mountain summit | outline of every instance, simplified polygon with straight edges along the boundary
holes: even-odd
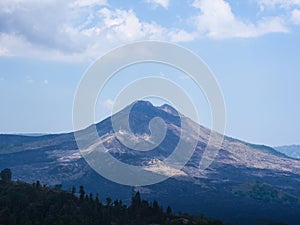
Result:
[[[82,131],[82,139],[89,140],[91,127],[96,128],[99,136],[96,141],[102,144],[113,157],[124,163],[136,166],[144,166],[153,173],[161,174],[172,177],[161,183],[144,187],[134,187],[149,199],[157,199],[165,205],[172,205],[175,209],[197,214],[204,213],[209,216],[241,224],[256,224],[258,219],[264,218],[269,220],[282,221],[297,225],[300,213],[299,197],[300,161],[286,156],[267,146],[251,144],[225,136],[222,147],[212,164],[204,171],[199,171],[199,163],[205,150],[211,131],[186,117],[169,105],[155,106],[146,101],[137,101],[130,106],[129,122],[130,132],[124,121],[126,113],[126,108],[114,115]],[[114,183],[102,177],[89,167],[78,148],[73,133],[64,134],[48,135],[37,137],[30,137],[15,135],[0,135],[0,162],[1,168],[11,168],[15,178],[29,182],[38,180],[49,185],[62,184],[64,188],[69,188],[73,185],[84,185],[87,191],[101,193],[105,196],[114,196],[125,201],[131,198],[132,188]],[[196,141],[197,145],[191,158],[181,170],[165,165],[162,161],[171,154],[179,141],[181,129],[181,120],[185,120],[188,125],[189,136],[183,141],[188,142]],[[166,135],[160,144],[155,148],[149,151],[137,151],[122,144],[119,138],[129,141],[133,147],[140,140],[151,142],[151,131],[149,127],[150,121],[157,117],[163,119],[166,130]],[[119,126],[114,131],[112,123],[112,118],[118,122]],[[150,167],[155,163],[156,167]]]

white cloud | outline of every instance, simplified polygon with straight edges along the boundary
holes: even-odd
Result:
[[[49,81],[46,79],[42,82],[46,85],[48,85]]]
[[[102,104],[104,108],[105,109],[111,111],[112,110],[114,105],[114,101],[111,99],[106,99]]]
[[[106,5],[108,4],[106,0],[77,0],[70,5],[73,7],[86,7],[100,5]]]
[[[222,0],[216,0],[212,1],[206,0],[195,0],[192,6],[200,10],[200,15],[193,18],[193,19],[201,36],[207,36],[215,39],[234,38],[244,38],[255,37],[270,33],[281,32],[288,32],[288,29],[285,24],[283,19],[280,17],[276,17],[262,18],[255,23],[245,22],[235,16],[232,11],[230,5],[226,1]]]
[[[297,25],[300,25],[300,10],[295,9],[292,11],[291,18],[292,22]]]
[[[258,0],[258,4],[260,5],[261,9],[262,10],[271,9],[276,7],[285,8],[285,9],[296,6],[300,6],[300,0]]]
[[[35,57],[44,59],[76,61],[80,60],[93,59],[112,48],[125,43],[141,40],[170,40],[178,42],[192,40],[187,33],[176,28],[166,28],[152,21],[142,21],[132,9],[111,9],[104,0],[90,0],[86,1],[80,0],[73,1],[69,0],[60,2],[56,0],[52,1],[48,0],[41,2],[37,0],[22,0],[0,1],[0,55],[9,55],[31,57]],[[86,6],[91,6],[96,5],[101,5],[100,9]]]
[[[152,3],[150,4],[158,5],[162,7],[167,9],[169,6],[169,0],[146,0],[147,3]]]
[[[21,0],[5,1],[0,1],[0,38],[1,48],[0,55],[10,55],[30,57],[36,57],[44,59],[65,60],[80,60],[92,55],[95,47],[96,37],[94,36],[90,37],[87,35],[86,26],[90,26],[90,22],[85,19],[86,15],[90,11],[79,8],[74,8],[74,4],[70,9],[70,0],[64,1],[49,0],[44,1],[32,0],[25,1]],[[96,4],[96,1],[88,1],[89,4]],[[79,5],[81,1],[76,1]],[[103,50],[98,45],[98,49]],[[99,42],[102,39],[98,38]]]
[[[0,47],[0,56],[12,56],[12,55],[8,49],[4,47]]]
[[[44,60],[69,61],[81,61],[87,57],[83,53],[69,52],[71,51],[65,52],[50,46],[45,46],[43,47],[33,42],[30,42],[23,38],[22,36],[13,34],[0,34],[0,42],[2,46],[6,46],[3,53],[6,53],[1,56],[16,56],[25,57],[36,58]]]
[[[173,42],[189,42],[195,40],[197,36],[196,32],[192,32],[192,33],[187,32],[184,30],[176,30],[174,31],[170,31],[169,34],[170,40]]]
[[[66,3],[57,4],[59,3],[56,1],[47,1],[37,4],[37,1],[30,0],[32,1],[20,1],[16,4],[11,4],[13,3],[7,0],[7,4],[1,3],[0,12],[0,29],[2,34],[7,35],[14,40],[18,39],[40,47],[41,49],[49,46],[53,49],[58,49],[66,52],[77,51],[81,51],[83,47],[78,38],[73,39],[74,32],[72,33],[70,28],[71,24],[68,24],[68,17],[70,16],[69,9]]]
[[[224,0],[195,0],[192,7],[197,9],[198,15],[189,15],[192,22],[188,31],[182,27],[183,21],[176,25],[176,21],[170,25],[161,25],[157,18],[149,19],[141,19],[133,9],[124,9],[113,8],[104,0],[68,0],[64,1],[54,0],[12,0],[8,1],[0,0],[0,56],[11,56],[34,57],[41,59],[77,61],[92,60],[110,49],[125,43],[142,40],[156,40],[176,42],[190,42],[202,37],[218,39],[242,37],[255,37],[274,32],[288,32],[288,23],[298,23],[297,11],[290,12],[288,18],[280,16],[270,17],[263,17],[254,22],[244,21],[234,15],[229,4]],[[169,5],[169,1],[163,0],[151,0],[151,4],[158,4],[166,9]],[[265,0],[256,0],[264,4],[272,4]],[[297,4],[296,0],[290,0],[291,4]],[[275,2],[284,2],[278,0]]]
[[[162,27],[162,26],[153,22],[150,23],[141,21],[136,15],[133,10],[122,10],[118,9],[114,10],[110,10],[106,8],[102,8],[99,12],[103,19],[103,30],[106,35],[107,39],[113,41],[120,41],[127,42],[141,40],[145,39],[158,40],[168,40],[174,42],[185,42],[194,40],[195,36],[193,33],[189,33],[181,29],[169,28]]]
[[[33,84],[35,81],[29,76],[27,76],[26,79],[26,83],[29,84]]]
[[[116,38],[125,41],[132,41],[140,39],[144,37],[145,36],[145,32],[143,32],[143,25],[132,10],[127,10],[129,11],[117,9],[113,11],[106,8],[103,9],[98,12],[102,15],[103,18],[104,26],[107,30],[107,35],[108,39]]]

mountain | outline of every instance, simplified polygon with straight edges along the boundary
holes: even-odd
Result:
[[[288,156],[293,158],[300,159],[300,145],[288,145],[284,146],[280,146],[273,148],[276,150]]]
[[[298,224],[300,217],[299,190],[300,178],[300,161],[289,157],[267,146],[251,144],[226,136],[221,148],[212,164],[202,172],[198,167],[204,153],[211,131],[180,114],[169,105],[155,107],[150,102],[142,101],[137,101],[114,115],[102,121],[83,130],[81,138],[88,143],[91,139],[91,130],[96,129],[100,138],[93,140],[96,145],[103,145],[112,156],[127,164],[146,166],[152,173],[168,175],[173,177],[157,184],[134,188],[141,192],[144,197],[150,200],[157,199],[165,205],[172,205],[175,211],[187,212],[197,215],[201,213],[211,217],[238,224],[261,224],[265,220],[281,221],[291,224]],[[97,174],[86,162],[79,151],[73,133],[49,135],[37,137],[29,137],[14,135],[0,135],[0,162],[1,168],[9,167],[12,171],[14,179],[32,182],[39,180],[48,185],[62,184],[64,188],[69,189],[74,185],[83,185],[88,192],[98,192],[103,196],[111,196],[128,202],[132,194],[132,187],[114,183]],[[197,141],[197,146],[191,158],[186,164],[182,170],[167,167],[162,160],[170,155],[178,143],[181,129],[181,119],[187,123],[189,135],[183,141],[187,143]],[[117,138],[123,138],[135,144],[136,138],[147,140],[151,132],[148,122],[157,117],[162,118],[166,125],[166,135],[162,143],[153,150],[145,152],[133,150],[123,145]],[[130,134],[124,123],[124,116],[129,107],[131,108],[129,119],[130,128],[135,135]],[[112,117],[121,125],[114,131],[112,127]],[[150,166],[153,162],[159,165],[156,169]]]

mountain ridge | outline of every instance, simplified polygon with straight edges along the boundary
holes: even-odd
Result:
[[[287,145],[274,147],[274,149],[283,154],[289,157],[296,159],[300,159],[300,145],[295,145],[296,144],[292,145]]]
[[[72,131],[68,132],[66,132],[51,134],[45,134],[38,136],[34,136],[22,134],[0,134],[0,154],[8,153],[14,153],[12,152],[8,152],[3,148],[10,147],[9,145],[5,145],[6,141],[7,143],[8,141],[10,145],[12,138],[18,144],[26,142],[43,140],[44,139],[54,139],[58,136],[65,136],[72,135],[75,133]],[[155,106],[149,101],[138,100],[138,101],[132,103],[131,105],[137,104],[142,107],[147,106],[149,106],[158,110],[162,110],[166,113],[177,116],[179,115],[176,109],[171,106],[167,104],[164,104],[159,106]],[[249,146],[268,149],[271,153],[277,154],[284,157],[290,157],[285,154],[280,152],[269,146],[261,144],[255,144],[243,141],[239,139],[232,137],[228,136],[224,136],[225,139],[230,140],[237,141]],[[87,130],[90,126],[95,126],[98,128],[104,123],[108,122],[111,118],[110,116],[103,119],[103,120],[91,125],[83,130]],[[210,129],[201,125],[197,124],[198,125],[202,128],[208,130]],[[192,122],[196,123],[195,121],[191,120]],[[99,134],[101,135],[104,133],[102,132]],[[180,114],[180,115],[185,117],[184,115]],[[101,129],[97,129],[99,133],[99,131]],[[126,107],[131,107],[130,105]]]
[[[130,113],[130,128],[139,139],[149,135],[149,121],[156,116],[160,117],[165,121],[167,128],[166,137],[158,147],[150,151],[142,152],[130,149],[123,145],[116,137],[116,132],[122,132],[126,137],[134,138],[124,131],[122,125],[116,130],[112,130],[111,117],[91,126],[83,131],[83,139],[89,137],[91,129],[96,128],[100,137],[97,141],[102,143],[108,150],[110,154],[122,162],[134,165],[149,165],[154,162],[159,166],[152,173],[162,173],[167,171],[172,177],[161,183],[141,188],[146,198],[151,199],[155,198],[166,204],[173,205],[176,210],[180,210],[195,214],[202,212],[211,217],[219,218],[236,223],[241,219],[245,222],[237,224],[256,224],[257,217],[273,218],[277,221],[287,221],[294,225],[300,214],[300,207],[298,203],[265,202],[258,198],[254,198],[247,191],[245,196],[235,196],[234,190],[252,180],[256,180],[267,184],[280,193],[287,193],[287,196],[300,196],[299,184],[300,178],[300,168],[299,161],[285,156],[266,146],[250,144],[230,137],[225,137],[221,149],[212,164],[204,171],[199,171],[199,163],[203,155],[210,134],[210,130],[196,123],[180,114],[188,123],[190,131],[190,138],[196,138],[195,132],[196,128],[200,128],[198,143],[193,155],[182,170],[178,171],[169,170],[163,163],[164,158],[170,155],[179,140],[180,128],[180,117],[173,110],[169,112],[145,102],[135,102]],[[116,184],[102,177],[90,168],[83,158],[78,149],[75,138],[73,133],[66,133],[59,135],[51,135],[39,137],[29,137],[23,143],[24,137],[11,136],[4,142],[0,144],[0,151],[4,152],[4,148],[14,151],[27,150],[8,154],[0,154],[0,167],[8,167],[12,169],[15,178],[29,182],[33,182],[38,179],[49,185],[62,184],[66,189],[75,184],[82,184],[90,191],[96,193],[101,187],[101,192],[108,196],[114,196],[121,199],[127,199],[131,192],[131,187]],[[115,115],[114,119],[124,119],[124,112],[120,111]],[[263,189],[255,195],[265,194]],[[279,210],[283,213],[279,215],[273,213]],[[7,137],[0,135],[0,140]],[[14,138],[17,138],[16,143],[12,143]]]

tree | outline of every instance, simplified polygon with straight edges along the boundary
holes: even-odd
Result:
[[[92,191],[89,195],[89,199],[91,203],[92,202],[94,201]]]
[[[155,200],[154,199],[152,206],[153,209],[155,213],[158,213],[160,210],[160,208],[157,201]]]
[[[73,196],[76,192],[76,187],[74,186],[72,186],[72,192],[71,190],[72,194]]]
[[[2,170],[0,174],[1,178],[1,180],[6,181],[11,181],[12,173],[10,169],[8,168],[6,168]]]
[[[37,180],[36,183],[36,188],[39,189],[41,188],[41,184],[39,180]]]
[[[99,194],[97,193],[96,192],[96,196],[95,200],[98,205],[100,202],[99,198]]]
[[[139,192],[138,191],[134,197],[132,197],[132,201],[131,204],[133,208],[137,208],[140,207],[141,203],[141,197]]]
[[[62,184],[56,184],[54,188],[54,189],[59,191],[60,190],[62,189]]]
[[[167,215],[171,215],[172,211],[172,210],[170,206],[168,206],[166,211]]]
[[[83,200],[84,200],[85,194],[84,188],[81,184],[79,192],[80,194],[80,199]]]
[[[111,206],[112,200],[112,199],[108,197],[107,199],[106,197],[106,206]]]

